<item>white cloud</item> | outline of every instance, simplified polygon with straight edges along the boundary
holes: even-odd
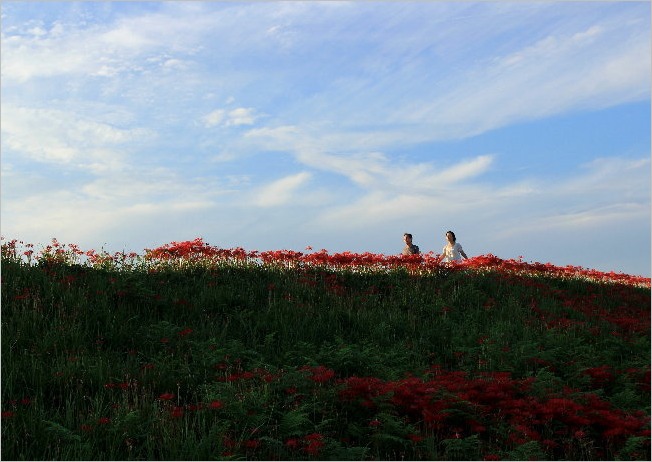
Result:
[[[588,109],[599,109],[649,98],[650,58],[649,24],[642,19],[623,14],[610,17],[586,17],[566,18],[556,27],[545,28],[537,24],[534,13],[520,24],[511,17],[494,32],[512,35],[514,40],[496,49],[479,45],[472,49],[447,49],[434,53],[454,37],[466,43],[473,43],[479,33],[489,44],[499,38],[491,34],[495,25],[488,26],[484,21],[506,19],[492,11],[494,4],[486,4],[487,14],[468,21],[451,21],[450,25],[423,35],[416,31],[405,32],[387,43],[370,31],[379,42],[370,42],[375,52],[363,57],[353,56],[345,65],[346,69],[283,114],[285,124],[328,128],[328,132],[319,134],[319,139],[340,137],[339,142],[351,150],[365,142],[367,150],[384,150],[389,145],[466,138],[512,124]],[[377,51],[392,48],[390,57],[379,56]],[[368,64],[373,63],[374,72],[365,71]],[[532,30],[522,32],[531,22]]]
[[[377,190],[368,193],[350,204],[340,204],[322,211],[314,221],[312,225],[327,232],[342,233],[357,232],[361,230],[366,230],[373,234],[369,229],[389,229],[393,224],[404,223],[411,223],[412,227],[418,219],[427,217],[428,213],[436,210],[440,212],[447,207],[446,200],[442,197],[436,197],[424,195],[408,194],[394,194]]]
[[[107,204],[105,200],[98,198],[82,198],[74,191],[59,191],[45,196],[33,196],[3,204],[3,218],[2,233],[11,236],[18,236],[28,242],[39,244],[47,243],[52,237],[58,237],[63,242],[69,242],[97,250],[108,243],[108,250],[118,251],[122,250],[142,252],[145,247],[156,243],[157,236],[162,235],[170,241],[177,239],[172,235],[182,236],[189,231],[199,233],[199,227],[190,224],[196,220],[195,215],[204,215],[214,206],[213,202],[196,199],[188,201],[172,199],[152,202],[128,201],[121,206]]]
[[[221,109],[216,109],[208,114],[203,118],[205,125],[208,128],[220,125],[224,119],[225,115],[225,111]]]
[[[154,20],[147,21],[143,19],[135,21],[131,20],[127,21],[122,21],[117,27],[110,29],[99,35],[98,40],[99,44],[103,45],[109,49],[116,50],[118,49],[124,52],[132,50],[139,51],[150,48],[157,47],[160,43],[151,32],[144,28],[138,27],[133,27],[137,24],[144,25],[147,23],[153,24]],[[165,23],[170,24],[166,20]]]
[[[308,182],[312,176],[309,172],[301,172],[277,180],[261,188],[255,193],[254,204],[262,207],[281,206],[297,199],[298,190]]]
[[[612,19],[568,19],[539,38],[536,29],[498,55],[483,47],[476,47],[477,51],[445,45],[468,34],[468,41],[483,37],[489,44],[494,37],[484,21],[504,20],[496,33],[519,32],[518,22],[504,12],[510,8],[490,3],[482,5],[482,14],[474,17],[472,6],[441,7],[442,17],[436,21],[436,33],[430,34],[404,25],[399,18],[412,16],[409,7],[392,6],[399,13],[387,27],[401,35],[390,38],[369,26],[340,38],[334,29],[325,27],[326,18],[344,24],[368,13],[366,4],[332,8],[322,5],[286,5],[275,2],[268,6],[233,5],[228,8],[215,8],[205,5],[166,5],[157,12],[126,17],[103,25],[53,27],[38,36],[13,34],[3,36],[3,77],[24,81],[34,77],[90,75],[118,78],[127,72],[146,77],[146,82],[133,84],[157,88],[160,68],[173,68],[195,85],[222,82],[230,93],[243,88],[265,88],[269,77],[299,91],[273,113],[285,124],[313,125],[325,121],[334,124],[325,136],[355,143],[369,143],[360,151],[386,150],[386,144],[468,137],[512,123],[589,107],[603,107],[649,97],[650,63],[649,26],[625,13]],[[322,57],[320,48],[307,55],[304,47],[317,45],[313,36],[316,29],[334,46],[343,46],[345,37],[364,39],[373,52],[363,55],[353,46],[343,55],[340,69],[323,69],[317,65]],[[207,126],[252,126],[260,117],[250,106],[228,110],[205,121]],[[270,64],[274,51],[271,39],[283,31],[291,32],[298,55],[291,61],[279,51],[278,67]],[[257,68],[248,64],[234,69],[223,64],[249,53],[256,57],[269,57],[265,67]],[[189,62],[200,63],[204,58],[215,62],[220,72],[202,75]],[[304,93],[296,76],[314,80],[310,93]],[[527,22],[537,15],[517,6]],[[539,5],[534,11],[550,15],[549,10]],[[375,11],[370,19],[377,22],[383,14]],[[207,46],[206,41],[219,44],[219,49]],[[388,58],[378,53],[390,51]],[[411,59],[403,64],[406,53]]]
[[[225,151],[227,152],[221,152],[215,155],[210,158],[211,162],[219,163],[230,162],[237,159],[238,155],[236,153],[229,151]]]
[[[2,235],[15,236],[37,243],[47,242],[53,237],[98,249],[97,245],[108,241],[114,249],[123,237],[130,250],[139,251],[155,242],[159,235],[171,241],[188,232],[201,234],[216,210],[232,203],[232,193],[241,187],[227,178],[187,177],[169,169],[162,168],[152,169],[133,166],[117,171],[104,172],[89,180],[72,179],[68,182],[62,183],[51,178],[52,170],[47,173],[13,170],[8,178],[3,170]],[[222,213],[215,215],[224,218],[223,208]]]
[[[222,109],[216,109],[207,114],[203,118],[204,126],[207,128],[211,128],[217,126],[223,126],[227,127],[232,126],[246,126],[253,125],[259,116],[253,108],[245,108],[241,107],[230,110]]]
[[[59,21],[54,22],[49,29],[40,27],[37,34],[25,34],[18,26],[4,30],[2,37],[2,78],[11,81],[25,82],[33,78],[63,76],[73,77],[94,76],[113,77],[126,72],[144,72],[148,62],[159,64],[153,57],[168,57],[160,63],[167,68],[182,68],[186,65],[180,56],[192,56],[196,51],[198,41],[207,30],[212,27],[215,16],[203,15],[182,6],[177,8],[173,5],[168,12],[144,14],[105,23],[70,22],[63,24]]]
[[[444,186],[449,186],[457,183],[477,176],[485,172],[491,164],[493,160],[493,156],[487,155],[482,155],[468,161],[463,160],[452,166],[443,170],[442,172],[433,174],[430,178],[426,178],[426,181],[430,182],[435,185]]]
[[[181,71],[185,71],[188,67],[188,62],[185,60],[171,58],[169,59],[164,59],[161,64],[161,67],[167,71],[176,72]]]
[[[62,110],[46,108],[18,107],[4,103],[2,107],[2,122],[3,145],[16,153],[40,162],[50,162],[76,165],[81,167],[98,168],[101,164],[107,168],[119,164],[124,156],[124,151],[117,148],[129,143],[150,139],[153,135],[150,130],[139,128],[120,128],[111,124],[90,119],[82,114],[77,114]]]
[[[529,233],[541,233],[545,231],[594,234],[599,227],[618,227],[620,223],[644,223],[650,221],[650,159],[643,159],[613,157],[596,159],[584,165],[577,172],[568,172],[566,177],[556,180],[534,180],[528,183],[515,184],[514,189],[507,187],[508,195],[496,194],[489,190],[483,196],[488,202],[486,209],[501,217],[500,221],[494,218],[490,220],[504,225],[505,231],[500,234],[505,239],[516,236],[524,239]]]
[[[419,139],[440,139],[468,137],[524,120],[530,120],[581,109],[598,109],[628,102],[645,100],[650,95],[650,52],[649,29],[635,28],[631,37],[623,36],[619,30],[603,31],[601,27],[593,26],[586,30],[572,35],[551,36],[511,54],[481,63],[464,74],[455,76],[458,80],[446,93],[430,94],[430,98],[417,102],[409,102],[394,113],[392,119],[413,122],[421,132]],[[618,26],[611,24],[613,30]]]
[[[365,189],[406,193],[415,192],[435,193],[456,184],[478,176],[487,171],[493,160],[493,156],[483,155],[470,159],[462,159],[453,165],[446,167],[440,167],[432,163],[406,164],[391,159],[382,152],[352,152],[348,149],[343,154],[335,154],[344,148],[336,143],[331,146],[329,140],[316,139],[294,126],[282,126],[284,127],[253,129],[247,132],[245,137],[259,143],[260,149],[279,150],[292,153],[299,162],[308,167],[324,171],[333,172],[344,176]]]
[[[253,125],[257,117],[253,108],[237,108],[228,112],[228,116],[227,125],[237,126],[248,125]]]
[[[501,239],[517,236],[521,238],[531,232],[552,229],[590,233],[591,228],[597,226],[618,226],[618,222],[649,221],[650,213],[650,163],[649,159],[629,159],[611,158],[597,160],[585,166],[584,171],[562,180],[532,183],[520,181],[511,185],[495,186],[487,185],[483,186],[473,185],[453,187],[436,191],[403,190],[401,194],[378,188],[367,192],[358,199],[348,204],[335,205],[323,210],[316,222],[318,226],[328,228],[335,224],[344,231],[387,226],[392,223],[409,222],[413,223],[436,222],[445,217],[467,217],[465,221],[492,224],[484,228],[488,233],[500,231]]]
[[[540,216],[512,227],[504,233],[503,238],[516,235],[525,235],[533,232],[540,233],[543,229],[548,232],[557,231],[572,233],[577,236],[594,227],[613,225],[617,223],[625,224],[640,221],[650,217],[650,210],[648,205],[637,203],[615,203],[615,204],[573,212],[559,213]]]

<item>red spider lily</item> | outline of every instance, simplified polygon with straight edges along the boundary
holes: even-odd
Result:
[[[1,412],[1,418],[4,420],[8,420],[13,418],[14,416],[15,418],[15,412],[10,410],[6,410]]]
[[[188,335],[193,332],[193,329],[189,328],[186,328],[178,332],[178,334],[180,337],[184,337]]]
[[[281,375],[279,374],[273,374],[267,370],[263,368],[257,368],[251,371],[251,373],[252,373],[258,378],[266,383],[270,383],[275,379]]]
[[[310,380],[319,383],[323,383],[327,382],[335,377],[335,371],[324,366],[319,365],[315,367],[307,366],[300,368],[301,371],[307,371],[311,373]]]
[[[611,383],[615,380],[615,377],[612,370],[610,366],[605,365],[601,366],[585,369],[582,374],[589,376],[591,379],[592,386],[596,388],[601,388]]]
[[[362,378],[358,377],[350,377],[343,380],[344,387],[338,392],[341,399],[349,401],[353,401],[358,399],[371,401],[371,399],[382,394],[385,382],[380,379],[371,377],[366,377]]]
[[[102,425],[106,425],[110,423],[111,421],[112,420],[108,417],[100,417],[98,420],[98,424]]]
[[[323,441],[323,435],[317,433],[313,433],[303,437],[304,448],[303,446],[302,450],[308,454],[314,456],[318,455],[321,449],[325,444]]]
[[[255,449],[259,447],[261,443],[260,440],[254,439],[249,439],[251,440],[246,440],[244,443],[245,448],[250,449]]]
[[[20,295],[16,295],[14,296],[14,300],[20,300],[29,299],[31,296],[30,289],[25,287]]]
[[[184,414],[184,408],[180,406],[174,406],[170,411],[170,416],[175,419],[183,418]]]
[[[483,460],[486,461],[499,461],[503,459],[499,456],[500,455],[495,454],[487,454],[483,456]]]
[[[224,363],[225,362],[221,362],[214,365],[213,368],[219,370],[226,370],[229,368],[228,364]]]
[[[298,439],[294,438],[290,439],[288,439],[285,443],[286,447],[290,448],[291,449],[295,449],[299,448],[300,444],[300,442]]]
[[[490,271],[518,275],[534,275],[541,274],[565,278],[577,278],[645,287],[650,287],[650,278],[611,272],[604,272],[573,266],[558,267],[549,263],[527,263],[520,258],[516,260],[505,260],[490,254],[482,255],[465,260],[459,263],[441,264],[437,256],[432,253],[408,256],[345,252],[330,254],[325,249],[308,254],[287,250],[265,251],[267,252],[247,251],[241,248],[227,249],[211,246],[200,237],[191,241],[173,242],[154,249],[145,249],[144,260],[151,263],[171,261],[224,261],[247,262],[294,267],[307,264],[319,267],[332,268],[360,268],[384,270],[400,267],[406,268],[417,273],[439,272],[444,267],[447,271],[470,270]],[[102,254],[98,254],[94,251],[82,251],[74,244],[63,245],[53,238],[52,245],[47,246],[36,259],[63,261],[85,256],[91,264],[102,264],[105,260],[118,265],[138,258],[137,254],[117,253],[113,256]],[[4,255],[15,258],[19,257],[18,246],[22,245],[29,248],[34,246],[13,240],[2,244]]]
[[[306,453],[314,456],[318,455],[321,449],[324,445],[324,442],[320,441],[310,441],[303,449]]]
[[[218,400],[215,400],[210,402],[209,404],[209,408],[215,410],[220,409],[224,407],[224,403],[222,401]]]
[[[233,382],[243,380],[241,381],[251,380],[255,378],[256,378],[256,374],[254,372],[250,371],[243,371],[245,372],[231,374],[226,377],[227,378],[222,379],[218,379],[218,381],[220,381]]]
[[[516,444],[522,444],[530,440],[541,440],[546,428],[561,425],[569,435],[591,426],[602,428],[604,438],[623,437],[627,435],[643,436],[647,423],[643,412],[628,414],[615,408],[595,395],[587,394],[572,398],[573,390],[561,389],[562,393],[570,395],[543,399],[527,396],[534,379],[513,380],[508,373],[495,373],[489,372],[470,378],[467,373],[452,371],[446,372],[434,367],[435,374],[428,380],[412,377],[396,381],[385,382],[367,378],[350,378],[342,381],[341,399],[364,407],[364,402],[373,399],[386,406],[390,404],[398,415],[402,415],[414,422],[423,422],[426,426],[438,431],[451,431],[451,437],[471,433],[484,433],[488,427],[482,423],[497,418],[509,425],[510,430],[508,440]],[[456,409],[462,410],[467,417],[462,426],[454,427]]]
[[[175,242],[165,245],[153,250],[146,249],[146,258],[153,259],[186,258],[192,256],[209,256],[212,252],[212,248],[203,242],[202,238],[196,238],[194,241]]]
[[[226,434],[223,438],[222,443],[224,447],[228,449],[232,449],[236,447],[237,443],[234,439],[227,435]]]
[[[161,393],[163,394],[159,395],[159,399],[163,401],[169,401],[174,399],[175,398],[175,394],[166,392],[167,393]]]
[[[77,280],[77,277],[73,275],[68,275],[64,277],[59,281],[62,285],[64,285],[69,286]]]
[[[109,389],[114,389],[119,388],[123,390],[128,390],[132,384],[133,383],[127,382],[122,382],[118,383],[108,383],[104,385],[104,388]]]

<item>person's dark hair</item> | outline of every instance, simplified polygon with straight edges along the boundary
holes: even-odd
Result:
[[[446,234],[451,234],[453,241],[454,242],[456,242],[456,238],[455,233],[449,230]]]
[[[404,233],[404,236],[406,236],[410,238],[411,240],[412,238],[412,234],[408,233]]]

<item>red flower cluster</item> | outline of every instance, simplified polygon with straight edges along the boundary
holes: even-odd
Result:
[[[583,374],[591,377],[592,387],[597,388],[603,388],[608,385],[612,383],[615,379],[612,368],[607,365],[600,366],[586,369],[583,372]]]
[[[527,263],[520,259],[503,259],[491,254],[478,256],[459,262],[441,264],[437,255],[430,253],[408,256],[345,252],[331,254],[325,249],[316,252],[306,253],[289,250],[263,251],[248,251],[240,247],[228,249],[211,246],[200,237],[190,241],[172,242],[153,249],[144,249],[144,260],[152,264],[169,261],[202,262],[206,263],[227,261],[287,267],[299,267],[307,265],[330,268],[350,269],[387,270],[400,267],[419,273],[439,272],[443,267],[448,271],[463,270],[467,269],[518,274],[543,274],[556,277],[581,278],[600,281],[650,287],[651,279],[643,277],[611,272],[603,272],[570,265],[561,267],[548,263]],[[5,258],[17,260],[27,257],[30,262],[33,257],[38,261],[75,262],[85,257],[92,266],[101,266],[107,263],[128,266],[130,261],[137,261],[140,257],[134,252],[127,254],[121,252],[110,255],[104,252],[99,254],[93,250],[84,252],[73,244],[61,244],[55,239],[34,257],[33,245],[16,240],[7,241],[3,238],[2,251]],[[21,252],[20,246],[27,247],[27,251]]]
[[[312,433],[300,438],[294,438],[288,439],[285,443],[286,447],[292,450],[298,450],[312,456],[317,456],[325,444],[323,435],[319,433]]]
[[[306,371],[310,373],[310,380],[311,380],[317,383],[325,383],[329,381],[335,377],[335,371],[324,366],[320,365],[315,367],[309,366],[304,366],[299,369],[301,371]]]
[[[469,436],[474,434],[485,435],[490,439],[498,438],[495,429],[508,426],[510,443],[521,444],[533,440],[539,441],[552,448],[562,444],[562,440],[571,438],[579,432],[592,434],[607,443],[615,437],[644,436],[649,435],[649,421],[642,412],[626,413],[615,408],[594,394],[583,394],[570,390],[562,390],[556,395],[538,397],[532,390],[534,378],[515,380],[506,372],[483,373],[473,378],[461,371],[445,371],[434,367],[432,377],[428,379],[412,377],[396,381],[383,381],[376,378],[351,377],[343,380],[339,394],[342,401],[369,409],[386,409],[389,405],[397,415],[403,416],[415,424],[422,423],[426,429],[437,433],[443,438],[453,438]]]
[[[197,259],[201,259],[246,260],[249,256],[247,252],[242,248],[230,249],[223,249],[211,246],[204,242],[202,238],[197,238],[192,241],[174,242],[159,247],[155,249],[145,249],[145,258],[148,260],[160,260],[183,259],[188,260]]]
[[[222,382],[230,382],[247,381],[257,379],[262,381],[268,383],[272,382],[278,375],[273,374],[267,370],[262,368],[256,368],[250,371],[242,371],[230,373],[223,377],[217,377],[215,381]]]
[[[128,381],[124,382],[120,382],[116,383],[114,382],[106,383],[103,388],[110,389],[114,389],[127,390],[131,387],[135,387],[137,385],[136,382],[133,382]]]
[[[532,263],[511,259],[505,260],[491,254],[478,256],[459,262],[443,264],[439,262],[438,256],[432,253],[408,256],[375,254],[369,252],[361,253],[345,252],[329,254],[325,248],[317,252],[305,253],[288,250],[266,251],[247,251],[241,248],[225,249],[211,246],[204,242],[202,238],[197,238],[193,241],[175,242],[151,250],[146,248],[145,258],[150,261],[163,261],[176,259],[218,261],[222,260],[239,261],[268,265],[279,265],[285,267],[300,267],[306,265],[331,268],[358,268],[385,270],[401,267],[421,273],[436,272],[444,267],[448,270],[459,270],[468,269],[504,272],[518,274],[543,274],[556,277],[583,278],[592,280],[650,287],[650,278],[611,272],[603,272],[570,265],[561,267],[548,263]]]

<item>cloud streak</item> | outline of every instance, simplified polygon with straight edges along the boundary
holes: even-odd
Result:
[[[297,174],[291,175],[272,182],[259,190],[256,194],[257,198],[253,201],[257,206],[267,207],[285,205],[291,200],[297,197],[298,190],[310,180],[311,174],[307,172],[302,172]]]
[[[9,150],[18,152],[36,161],[76,166],[80,168],[94,170],[113,170],[124,163],[124,145],[141,142],[153,136],[150,130],[143,128],[121,128],[116,126],[62,110],[50,108],[16,107],[5,103],[2,108],[2,129],[5,145]]]

